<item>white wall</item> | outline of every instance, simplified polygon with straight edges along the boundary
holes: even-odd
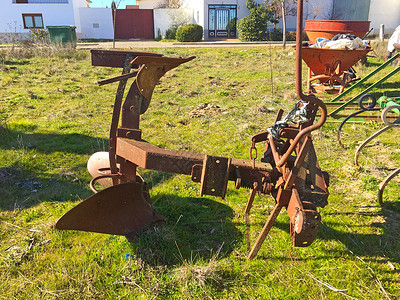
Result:
[[[81,27],[82,39],[113,39],[113,25],[112,12],[111,8],[79,8],[80,21]],[[96,27],[98,23],[98,28]]]
[[[304,3],[303,14],[305,19],[308,20],[326,20],[331,18],[333,10],[333,0],[308,0],[308,1]]]
[[[193,9],[189,8],[183,8],[179,9],[153,9],[154,25],[154,36],[158,38],[158,31],[160,30],[163,37],[165,36],[166,30],[170,28],[173,24],[173,19],[177,18],[179,21],[181,20],[186,22],[186,24],[194,24],[193,15]]]
[[[306,2],[304,2],[303,12],[303,16],[304,20],[329,20],[331,17],[333,9],[333,0],[309,0]],[[288,31],[295,31],[297,22],[297,4],[293,6],[296,9],[294,15],[288,15],[286,18],[286,27]],[[281,18],[278,25],[282,30],[283,27]]]
[[[205,18],[204,17],[205,9],[205,5],[202,0],[185,0],[182,7],[194,9],[193,10],[193,22],[194,24],[198,24],[202,26],[204,29],[204,22]]]
[[[87,6],[85,0],[69,0],[67,4],[21,4],[12,3],[12,0],[3,0],[1,9],[0,10],[0,42],[1,42],[6,33],[15,32],[23,36],[28,36],[30,29],[24,29],[22,14],[25,13],[42,13],[44,27],[52,25],[73,25],[77,26],[76,30],[78,38],[80,34],[80,25],[75,16],[74,5],[78,7],[81,5]]]
[[[385,33],[391,34],[396,28],[396,27],[400,25],[400,0],[371,0],[369,16],[369,20],[371,21],[370,28],[374,28],[374,32],[379,32],[380,24],[385,24]]]
[[[12,24],[14,28],[14,22],[16,22],[17,28],[22,32],[29,32],[29,29],[24,29],[22,15],[22,13],[41,13],[43,17],[44,28],[49,25],[74,25],[75,23],[72,1],[67,4],[12,4],[11,0],[7,0],[7,4],[0,11],[0,32],[9,31],[8,24]]]
[[[164,1],[162,0],[138,0],[135,2],[139,5],[139,9],[153,9],[158,6],[158,4],[162,3]]]
[[[74,14],[75,24],[71,24],[69,25],[74,25],[78,28],[76,28],[77,36],[79,38],[81,38],[81,32],[82,34],[81,25],[81,19],[79,15],[79,12],[80,8],[85,8],[87,7],[86,0],[68,0],[72,2],[73,1]]]

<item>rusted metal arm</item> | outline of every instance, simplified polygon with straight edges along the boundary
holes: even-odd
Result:
[[[389,181],[395,177],[396,175],[400,174],[400,167],[396,169],[386,177],[380,185],[379,188],[378,197],[379,203],[382,207],[383,205],[383,192],[385,188]]]
[[[382,112],[381,116],[382,120],[386,125],[385,127],[379,130],[372,135],[368,138],[362,143],[358,146],[355,152],[355,164],[358,168],[359,167],[358,158],[361,151],[368,143],[378,136],[386,131],[391,128],[398,127],[400,127],[400,115],[395,121],[391,122],[388,120],[387,116],[390,111],[400,111],[400,105],[390,105],[392,106],[387,106]]]
[[[325,104],[321,100],[317,98],[313,95],[305,95],[302,90],[302,44],[303,8],[303,0],[298,0],[297,19],[296,44],[296,90],[298,97],[302,100],[306,102],[312,103],[318,106],[321,111],[321,115],[319,120],[317,123],[305,128],[300,131],[292,142],[285,154],[283,154],[279,161],[276,161],[276,166],[279,167],[283,166],[287,161],[289,157],[297,145],[308,133],[321,127],[325,123],[327,116],[327,109]]]
[[[128,79],[134,77],[136,77],[138,72],[135,71],[135,72],[125,74],[111,78],[99,81],[98,82],[99,86],[100,86],[111,83],[119,81]]]
[[[268,164],[260,162],[255,162],[254,169],[252,161],[237,159],[231,159],[224,157],[207,155],[182,151],[164,149],[143,141],[139,141],[123,138],[118,138],[116,154],[120,157],[142,168],[187,175],[191,175],[193,182],[201,182],[202,186],[209,187],[201,190],[206,194],[224,197],[228,180],[235,181],[237,189],[243,186],[253,188],[255,181],[259,187],[258,191],[265,193],[270,193],[269,187],[266,183],[276,180],[274,173],[272,167]],[[240,178],[240,183],[237,182]]]
[[[256,241],[253,247],[249,253],[247,257],[247,259],[254,259],[256,256],[264,241],[275,222],[280,212],[283,207],[281,203],[276,203],[273,209],[270,214],[268,219],[265,224]]]

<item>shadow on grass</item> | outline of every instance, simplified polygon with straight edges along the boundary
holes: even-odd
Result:
[[[206,198],[182,197],[172,194],[159,194],[153,200],[156,210],[165,216],[164,225],[153,228],[147,230],[140,235],[129,239],[133,251],[138,257],[148,264],[153,265],[169,265],[182,264],[182,262],[193,263],[197,261],[208,261],[218,252],[218,258],[225,256],[233,250],[237,241],[241,240],[241,234],[236,228],[233,222],[234,214],[233,210],[228,206],[219,202]]]
[[[340,220],[340,215],[353,216],[355,220],[361,216],[368,217],[382,217],[377,219],[383,221],[370,224],[349,224],[349,222],[336,222],[331,220],[327,221],[322,220],[316,238],[324,241],[328,241],[332,240],[337,241],[345,245],[347,250],[337,249],[326,250],[326,255],[316,257],[313,259],[340,258],[350,253],[363,258],[364,261],[370,261],[380,263],[385,263],[390,262],[400,264],[400,202],[387,202],[379,212],[345,212],[325,213],[325,217],[330,215],[337,216]],[[289,222],[283,222],[278,220],[274,225],[274,227],[289,233],[290,229]],[[290,257],[280,257],[274,259],[279,259],[290,260]],[[301,257],[295,260],[303,260]],[[372,233],[364,233],[367,231]]]
[[[36,128],[26,128],[26,130],[13,129],[5,128],[0,126],[0,149],[26,149],[31,150],[35,149],[36,151],[44,153],[61,152],[81,154],[91,154],[97,151],[108,148],[108,139],[96,138],[81,134],[74,133],[68,134],[46,133],[41,133],[29,132]]]
[[[45,178],[38,172],[28,171],[16,164],[6,167],[0,169],[0,193],[3,197],[0,197],[0,211],[8,210],[12,210],[31,207],[43,202],[60,202],[68,200],[72,198],[77,200],[84,199],[92,194],[87,185],[83,183],[75,176],[73,172],[65,172],[49,178]],[[80,166],[83,168],[86,166]]]
[[[5,62],[4,60],[4,65],[10,65],[8,66],[19,65],[27,65],[31,63],[30,60],[20,60],[14,61],[6,60]]]
[[[0,199],[0,210],[9,210],[30,207],[42,202],[49,202],[71,200],[71,195],[75,195],[76,200],[80,201],[92,195],[87,183],[75,176],[87,168],[84,164],[66,160],[63,157],[68,153],[83,155],[90,154],[100,150],[102,146],[108,144],[107,140],[98,139],[79,134],[43,134],[33,132],[36,128],[19,128],[17,129],[2,129],[1,136],[0,149],[7,150],[19,149],[18,155],[21,155],[21,159],[0,170],[2,184],[0,188],[1,193],[7,196]],[[226,205],[206,198],[182,197],[172,194],[165,194],[159,193],[152,199],[157,210],[165,216],[165,224],[143,233],[132,242],[133,251],[149,264],[175,264],[203,259],[208,260],[221,249],[220,256],[231,251],[236,243],[240,238],[239,233],[232,221],[234,214],[232,209]],[[149,187],[154,187],[173,178],[174,174],[159,172],[148,170],[142,170],[143,176]],[[54,164],[59,161],[61,165],[61,171],[65,167],[65,174],[57,174],[50,177],[46,173],[48,159],[52,159]],[[31,157],[36,154],[40,154],[42,160],[36,168],[31,162]]]
[[[11,150],[16,152],[5,154],[3,163],[4,167],[0,168],[0,210],[11,210],[30,207],[46,201],[52,202],[71,200],[71,194],[76,200],[84,199],[92,194],[89,188],[87,180],[81,178],[82,170],[86,170],[86,162],[80,163],[76,161],[76,155],[88,155],[100,150],[108,145],[108,140],[96,138],[80,134],[58,134],[54,133],[44,134],[15,129],[0,127],[0,150]],[[53,172],[48,171],[49,165],[53,165],[60,170],[58,174],[49,175]],[[7,162],[8,157],[13,159]]]
[[[380,261],[383,259],[375,259],[375,257],[382,257],[386,258],[392,262],[400,263],[400,213],[400,202],[387,203],[379,212],[353,212],[331,213],[335,215],[354,215],[354,219],[359,218],[360,214],[367,217],[381,217],[377,219],[383,221],[370,224],[353,224],[335,223],[331,221],[322,223],[319,230],[318,237],[324,240],[338,240],[345,245],[348,250],[358,256],[369,256],[371,261]],[[365,231],[364,227],[370,227],[369,231],[374,233],[361,233],[358,231]],[[334,227],[338,228],[344,226],[343,230],[334,229]]]

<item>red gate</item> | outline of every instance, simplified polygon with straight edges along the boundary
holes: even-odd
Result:
[[[115,39],[154,39],[154,33],[153,10],[151,9],[116,9],[115,35]]]

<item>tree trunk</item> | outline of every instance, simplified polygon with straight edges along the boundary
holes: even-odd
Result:
[[[282,0],[281,3],[282,14],[283,30],[283,43],[282,45],[284,50],[286,46],[286,23],[285,6],[285,0]]]

